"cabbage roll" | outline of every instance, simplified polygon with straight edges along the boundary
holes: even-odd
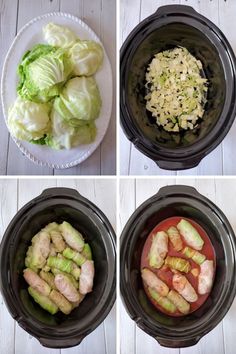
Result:
[[[141,273],[142,277],[143,280],[146,285],[156,291],[162,296],[167,296],[169,289],[167,285],[160,279],[159,280],[158,276],[148,269],[147,268],[143,268]]]
[[[94,272],[94,262],[90,260],[87,260],[86,262],[82,264],[81,269],[81,271],[79,283],[79,290],[80,294],[84,295],[92,291],[93,286]]]
[[[52,273],[43,271],[42,269],[39,274],[42,279],[47,282],[49,286],[53,289],[56,289],[54,282],[54,275]]]
[[[40,305],[43,309],[47,311],[51,314],[54,315],[58,310],[58,309],[57,305],[46,296],[43,295],[35,289],[31,287],[29,287],[28,290],[29,294],[33,297],[34,301]]]
[[[172,290],[168,293],[167,297],[177,308],[181,313],[185,314],[189,313],[190,309],[190,305],[179,293],[174,290]]]
[[[184,239],[187,245],[195,249],[196,250],[201,250],[204,244],[204,242],[203,240],[196,229],[193,227],[191,223],[184,219],[180,219],[182,220],[178,223],[177,227],[180,233]]]
[[[57,305],[61,312],[65,313],[63,314],[68,314],[72,311],[73,307],[71,303],[59,292],[56,290],[52,290],[49,296],[50,299]]]
[[[55,277],[55,284],[59,292],[66,297],[68,301],[75,302],[79,301],[80,297],[78,292],[68,277],[62,274],[57,274]]]
[[[169,238],[173,246],[176,251],[180,251],[183,247],[183,243],[181,237],[177,228],[173,226],[171,226],[167,231]]]
[[[174,274],[172,281],[173,286],[176,291],[187,301],[192,303],[193,302],[197,301],[198,297],[198,296],[195,290],[185,276],[181,274]]]
[[[206,257],[206,256],[199,252],[189,247],[185,247],[183,251],[182,251],[185,256],[189,258],[193,258],[191,259],[196,263],[200,265],[201,264],[205,261]]]
[[[161,296],[160,294],[153,289],[149,287],[148,289],[149,293],[154,300],[165,310],[171,313],[174,313],[176,310],[176,306],[166,297]]]
[[[200,266],[200,272],[198,280],[198,293],[202,295],[210,292],[213,282],[214,268],[213,261],[211,260],[205,260]]]
[[[28,268],[24,270],[23,273],[24,278],[29,285],[33,288],[35,289],[43,295],[46,296],[48,296],[51,290],[51,289],[47,282],[40,278],[40,276],[31,269]]]
[[[168,235],[163,231],[159,231],[161,232],[157,232],[157,234],[153,235],[152,242],[148,257],[150,266],[155,268],[159,268],[163,265],[164,261],[164,257],[165,258],[168,251]]]
[[[175,257],[167,256],[165,260],[165,265],[169,266],[170,268],[175,269],[182,272],[188,273],[190,271],[191,267],[191,266],[188,260],[179,257]]]

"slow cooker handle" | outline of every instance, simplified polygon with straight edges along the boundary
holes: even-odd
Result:
[[[155,13],[155,14],[160,15],[165,15],[169,13],[175,14],[176,13],[184,13],[195,14],[197,13],[193,7],[184,5],[165,5],[167,6],[163,6],[159,7]]]
[[[38,338],[39,342],[44,346],[48,348],[52,348],[59,349],[67,348],[79,345],[81,342],[85,337],[85,335],[83,336],[78,336],[74,338],[67,339],[59,338],[56,341],[55,339],[51,340],[50,338]]]
[[[165,347],[172,348],[180,348],[193,346],[197,344],[201,337],[191,338],[193,339],[177,340],[170,340],[157,337],[155,337],[155,338],[160,345]]]
[[[78,191],[74,189],[70,188],[60,187],[56,187],[52,188],[48,188],[42,191],[41,196],[48,197],[54,197],[59,195],[63,195],[67,196],[69,195],[73,197],[82,197]]]
[[[156,195],[160,196],[161,197],[166,197],[166,196],[175,194],[175,193],[192,195],[199,195],[199,193],[194,187],[183,185],[169,185],[171,186],[167,186],[160,188]]]
[[[184,161],[174,161],[172,160],[171,162],[167,160],[157,160],[155,161],[159,168],[160,167],[161,169],[170,170],[183,170],[193,168],[197,166],[200,162],[202,159],[202,157],[197,157],[199,158],[191,158],[187,159]]]

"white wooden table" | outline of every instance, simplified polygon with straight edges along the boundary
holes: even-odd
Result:
[[[115,230],[116,226],[116,215],[115,211],[116,203],[116,183],[115,179],[92,179],[88,180],[82,179],[81,180],[67,179],[60,180],[61,179],[23,179],[19,180],[13,179],[0,179],[0,241],[7,226],[19,208],[21,208],[27,202],[41,193],[43,189],[57,186],[73,188],[77,189],[81,194],[89,199],[99,207],[103,211],[110,221]],[[38,341],[18,326],[18,324],[11,318],[0,294],[0,353],[3,354],[115,354],[116,342],[116,333],[115,324],[116,320],[115,305],[110,313],[104,321],[99,327],[85,338],[79,346],[69,349],[58,350],[54,349],[49,349],[42,347]]]
[[[169,178],[149,179],[121,179],[120,184],[120,228],[123,228],[128,219],[137,207],[147,199],[156,193],[162,187],[166,185],[183,184],[195,187],[200,193],[212,200],[215,204],[221,208],[229,220],[236,233],[236,220],[235,216],[236,204],[236,179],[213,179],[192,178],[188,177],[175,179],[177,178],[167,177]],[[120,336],[121,354],[153,354],[155,353],[162,354],[236,354],[235,340],[236,336],[236,298],[229,311],[222,322],[212,331],[201,339],[199,343],[192,347],[181,349],[170,349],[161,347],[153,338],[138,328],[128,315],[121,302],[120,304]]]
[[[113,106],[110,124],[104,140],[94,153],[88,159],[78,166],[65,170],[54,170],[49,168],[37,166],[25,157],[24,157],[10,137],[3,118],[2,110],[0,110],[0,175],[62,175],[112,175],[116,173],[116,142],[115,93],[115,86],[116,30],[116,4],[115,0],[0,0],[0,46],[1,50],[0,59],[0,70],[2,70],[2,66],[7,52],[17,32],[30,20],[35,17],[49,12],[60,11],[70,13],[80,18],[92,28],[100,38],[103,43],[112,65],[114,93],[113,100]]]
[[[229,133],[221,144],[211,153],[195,168],[184,171],[177,172],[162,170],[151,160],[137,150],[128,140],[120,129],[120,161],[120,171],[122,175],[213,175],[236,175],[236,165],[233,161],[233,156],[235,148],[236,124],[236,120]],[[192,6],[197,11],[211,20],[221,29],[228,39],[236,54],[236,34],[235,30],[236,0],[127,0],[121,0],[120,13],[120,46],[124,41],[133,28],[142,20],[156,11],[159,6],[173,4],[180,4]]]

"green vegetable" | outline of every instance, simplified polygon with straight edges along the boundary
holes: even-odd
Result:
[[[77,252],[72,249],[68,247],[66,248],[65,248],[63,252],[63,256],[74,261],[78,266],[81,266],[86,260],[86,259],[81,253]]]
[[[48,298],[48,297],[41,294],[36,290],[31,287],[29,287],[28,290],[29,294],[33,297],[34,301],[38,303],[41,307],[50,313],[54,315],[58,310],[58,309],[57,305]]]
[[[103,59],[103,50],[100,44],[96,43],[97,42],[86,40],[81,41],[77,41],[70,50],[70,55],[72,62],[74,66],[73,70],[73,74],[80,76],[90,76],[94,74],[98,70],[102,63]]]
[[[34,141],[38,142],[38,140],[43,138],[50,130],[50,120],[49,115],[50,109],[50,105],[46,104],[42,104],[24,100],[18,97],[11,108],[10,106],[8,117],[8,127],[11,133],[15,138],[31,142]]]
[[[176,291],[172,290],[168,293],[167,298],[174,304],[181,313],[185,314],[189,313],[190,309],[190,304],[179,294]]]
[[[58,307],[64,314],[69,314],[72,310],[72,306],[68,300],[59,292],[55,290],[52,290],[49,296],[49,297]]]
[[[92,260],[92,253],[91,248],[88,243],[85,243],[84,246],[82,253],[83,256],[88,260]]]
[[[72,274],[69,274],[60,270],[56,268],[52,268],[52,273],[55,275],[59,274],[63,274],[63,275],[68,277],[68,278],[76,289],[80,288],[79,287],[79,284]]]
[[[204,104],[206,103],[207,83],[207,79],[201,77],[202,63],[193,56],[186,48],[181,47],[177,47],[171,50],[167,50],[156,54],[148,67],[146,74],[146,89],[149,91],[145,97],[147,110],[151,112],[156,121],[157,125],[162,126],[167,131],[178,132],[182,129],[186,130],[188,129],[192,130],[197,125],[198,119],[203,117],[204,113]]]
[[[189,258],[192,258],[194,262],[200,265],[201,264],[205,261],[206,257],[206,256],[199,252],[189,247],[185,247],[182,252],[183,252],[184,255]]]
[[[54,108],[61,116],[65,120],[72,126],[81,126],[81,120],[88,121],[94,120],[99,116],[101,105],[101,99],[98,87],[94,78],[92,77],[76,77],[68,81],[59,97],[56,98],[54,102]]]
[[[64,221],[60,226],[60,230],[61,232],[63,237],[68,245],[73,249],[79,252],[80,252],[83,250],[84,246],[84,242],[83,237],[80,232],[79,232],[74,228],[68,222]]]
[[[204,242],[197,230],[193,227],[191,223],[184,219],[180,219],[182,220],[178,223],[177,227],[180,233],[184,239],[187,245],[195,249],[196,250],[201,250],[204,244]]]
[[[73,66],[65,50],[49,46],[37,45],[23,57],[23,59],[19,67],[18,71],[20,78],[20,82],[17,89],[18,93],[22,98],[36,102],[46,102],[60,93],[62,85],[63,85],[71,73]]]
[[[152,298],[165,310],[171,313],[174,313],[176,310],[176,306],[166,297],[164,297],[160,295],[156,291],[149,287],[148,290]]]
[[[67,273],[71,273],[73,269],[72,261],[66,259],[62,259],[58,257],[52,256],[50,256],[47,261],[47,265],[52,268],[56,268],[62,271]]]
[[[69,28],[52,23],[48,23],[43,29],[44,37],[47,43],[53,46],[57,47],[66,48],[70,47],[74,44],[76,40],[76,36]]]
[[[165,265],[169,266],[171,268],[178,270],[182,272],[188,273],[190,271],[191,267],[191,266],[188,260],[179,257],[175,257],[167,256],[165,260]]]
[[[51,115],[51,119],[52,129],[50,135],[49,133],[46,139],[45,138],[45,143],[52,148],[57,149],[64,149],[62,148],[70,149],[77,146],[84,144],[88,144],[94,141],[96,136],[96,124],[92,121],[84,122],[83,120],[83,125],[76,127],[71,126],[72,121],[67,121],[62,118],[58,112],[53,109]],[[80,122],[76,119],[75,119],[76,123]]]
[[[53,274],[49,272],[44,272],[46,271],[41,270],[39,274],[42,279],[46,282],[47,282],[49,286],[53,289],[55,289],[54,278]]]
[[[50,237],[48,233],[43,231],[40,231],[39,233],[35,235],[32,239],[32,248],[30,262],[30,268],[34,269],[37,268],[41,268],[46,264],[46,260],[49,254],[50,250]]]

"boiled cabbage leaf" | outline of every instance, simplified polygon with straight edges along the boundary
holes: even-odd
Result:
[[[51,106],[48,104],[37,103],[21,99],[19,96],[14,103],[12,107],[10,107],[8,117],[8,125],[10,132],[15,138],[31,142],[44,138],[45,134],[49,133],[50,129],[50,115],[49,117]]]
[[[93,121],[92,121],[77,127],[73,127],[68,124],[68,122],[63,119],[58,112],[53,109],[51,115],[51,120],[52,128],[51,132],[45,140],[47,145],[55,149],[64,149],[62,148],[70,149],[79,145],[84,144],[88,144],[94,141],[96,134],[96,126]]]
[[[94,74],[98,70],[102,63],[103,59],[103,50],[100,44],[90,40],[85,40],[81,41],[77,41],[70,50],[70,55],[72,62],[74,66],[73,73],[79,76],[90,76]]]
[[[70,47],[74,44],[76,40],[76,36],[69,28],[52,23],[48,23],[47,25],[43,27],[43,31],[44,37],[47,43],[53,46],[64,48],[66,48]]]
[[[62,116],[64,120],[67,120],[69,125],[76,126],[81,126],[81,121],[87,121],[96,119],[99,115],[101,106],[101,99],[98,87],[94,78],[92,77],[86,77],[76,77],[68,81],[59,97],[56,98],[54,102],[54,107],[57,112]]]
[[[21,97],[36,102],[46,102],[59,94],[63,85],[71,73],[73,67],[65,49],[57,49],[54,47],[46,45],[37,45],[23,57],[21,64],[19,65],[18,72],[20,77],[20,81],[17,90]]]

